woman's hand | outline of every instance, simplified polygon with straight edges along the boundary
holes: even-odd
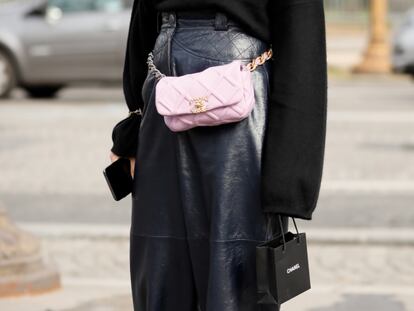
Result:
[[[132,177],[134,177],[135,162],[135,158],[129,158],[130,162],[131,171],[130,172]],[[112,163],[120,158],[119,156],[115,154],[111,151],[110,152],[110,157],[111,163]]]

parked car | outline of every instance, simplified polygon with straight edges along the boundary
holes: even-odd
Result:
[[[393,54],[392,59],[393,67],[396,72],[408,73],[414,77],[414,8],[407,12],[402,22],[398,28],[394,35],[393,42]]]
[[[15,86],[23,87],[31,97],[52,97],[64,86],[74,83],[107,82],[113,83],[121,81],[126,41],[132,4],[132,0],[48,0],[26,1],[21,0],[0,5],[0,98],[7,97]]]

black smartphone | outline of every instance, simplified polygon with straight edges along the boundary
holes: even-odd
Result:
[[[119,158],[103,170],[104,175],[111,192],[114,200],[118,201],[125,197],[132,192],[133,179],[130,172],[131,168],[130,160],[127,158]]]

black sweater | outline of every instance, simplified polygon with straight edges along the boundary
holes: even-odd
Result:
[[[325,23],[323,0],[135,0],[133,6],[128,39],[124,71],[124,94],[129,111],[133,111],[143,106],[141,87],[146,77],[147,71],[146,57],[153,47],[157,36],[157,11],[200,9],[204,8],[222,10],[245,27],[245,31],[269,43],[273,49],[273,57],[270,84],[268,119],[263,149],[261,186],[262,192],[262,207],[264,212],[271,212],[311,220],[319,195],[324,158],[327,103],[327,73]],[[121,156],[134,157],[139,143],[138,134],[141,117],[133,114],[115,125],[112,136],[113,142],[112,152]]]

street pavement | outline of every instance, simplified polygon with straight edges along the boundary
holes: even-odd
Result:
[[[0,199],[15,221],[28,222],[115,224],[129,224],[129,197],[118,203],[112,200],[101,171],[109,162],[109,150],[111,146],[111,131],[114,124],[125,116],[127,110],[123,102],[120,89],[72,89],[62,92],[62,97],[56,101],[32,101],[15,99],[0,102]],[[329,81],[329,105],[327,139],[323,180],[319,202],[312,221],[303,225],[321,228],[344,227],[387,227],[398,228],[411,227],[414,222],[414,210],[411,206],[414,198],[414,103],[414,82],[407,78],[398,76],[393,78],[377,78],[361,77],[352,79],[346,77]]]
[[[311,221],[297,221],[300,231],[307,231],[312,289],[281,307],[285,311],[340,311],[351,310],[410,311],[414,309],[414,82],[405,76],[355,77],[345,74],[331,77],[328,84],[329,96],[328,128],[323,181],[318,206]],[[91,310],[126,311],[131,310],[128,268],[128,235],[130,211],[130,197],[118,202],[113,201],[103,178],[102,169],[109,164],[109,154],[111,131],[115,123],[126,116],[127,111],[120,88],[74,88],[63,91],[57,100],[50,101],[25,99],[22,92],[16,92],[11,100],[0,101],[0,203],[20,226],[42,238],[45,259],[59,267],[63,282],[63,290],[43,295],[0,300],[0,311],[23,311],[57,310],[78,311]]]

